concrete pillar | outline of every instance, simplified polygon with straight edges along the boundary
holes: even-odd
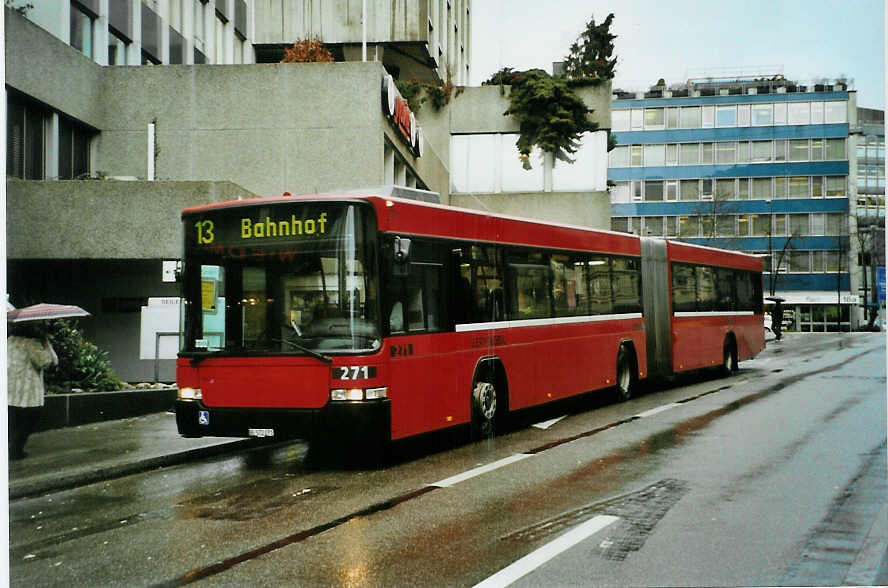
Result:
[[[99,16],[93,23],[93,60],[100,65],[108,66],[108,43],[109,37],[108,24],[109,0],[99,0]]]
[[[59,178],[59,162],[58,157],[60,116],[54,110],[47,120],[44,129],[44,171],[46,180],[53,180]]]

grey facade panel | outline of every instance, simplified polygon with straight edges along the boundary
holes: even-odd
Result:
[[[49,33],[10,9],[5,9],[5,30],[6,85],[59,111],[99,129],[103,115],[102,76],[103,68],[75,49],[62,42]]]
[[[255,196],[248,191],[230,182],[149,182],[104,180],[32,181],[7,180],[7,256],[11,260],[62,259],[175,259],[181,257],[183,239],[180,217],[181,210],[188,206]]]
[[[126,38],[126,40],[131,41],[133,37],[132,10],[132,6],[130,2],[121,0],[109,0],[109,26],[115,30],[120,35]]]
[[[145,4],[141,4],[141,13],[142,51],[159,62],[161,59],[161,40],[162,36],[161,23],[161,18]]]

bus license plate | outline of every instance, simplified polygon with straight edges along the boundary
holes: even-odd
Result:
[[[274,429],[258,428],[249,428],[248,431],[249,436],[254,437],[260,438],[267,437],[274,437]]]

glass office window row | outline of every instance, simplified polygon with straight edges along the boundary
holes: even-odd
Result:
[[[649,144],[643,145],[623,145],[615,147],[609,154],[609,168],[615,168],[723,164],[820,161],[847,160],[845,138],[818,138],[816,139],[800,139],[753,141],[724,141],[720,142]]]
[[[771,273],[772,269],[779,266],[778,273],[827,273],[848,272],[847,260],[841,260],[840,251],[836,250],[818,250],[802,251],[788,248],[784,251],[760,252],[754,254],[761,256],[763,263],[763,272]]]
[[[778,176],[759,178],[736,178],[665,180],[640,180],[615,182],[610,189],[612,203],[678,201],[780,200],[786,199],[841,198],[847,195],[847,176]]]
[[[655,216],[611,217],[611,229],[615,231],[658,237],[717,238],[765,237],[770,235],[774,237],[832,236],[837,237],[848,235],[847,215],[843,213],[801,213],[797,214],[738,214]]]
[[[786,125],[801,125],[847,123],[847,101],[802,101],[800,102],[785,102],[744,104],[612,109],[612,131],[714,128]]]

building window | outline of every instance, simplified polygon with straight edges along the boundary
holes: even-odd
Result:
[[[681,128],[701,128],[701,111],[700,107],[682,107],[680,111],[680,124]]]
[[[809,198],[809,179],[806,175],[800,177],[792,177],[788,178],[789,190],[789,198]]]
[[[845,141],[842,137],[838,139],[825,139],[825,147],[824,160],[842,160],[846,159],[845,150]]]
[[[733,127],[737,125],[737,110],[736,106],[719,106],[716,110],[716,127]]]
[[[847,123],[847,109],[845,101],[831,101],[824,103],[824,119],[826,124],[837,123]]]
[[[161,64],[161,20],[157,13],[144,3],[141,6],[142,55],[142,65],[155,64]]]
[[[744,127],[748,127],[750,124],[750,105],[738,105],[738,126]]]
[[[810,124],[810,103],[806,102],[792,102],[788,104],[788,113],[787,124],[792,125],[805,125]]]
[[[644,111],[641,109],[631,109],[631,130],[639,130],[643,129],[644,117]]]
[[[713,164],[713,143],[702,143],[702,156],[701,163],[706,164]]]
[[[695,216],[680,216],[678,219],[679,227],[678,231],[680,237],[698,237],[700,229],[699,217]]]
[[[702,106],[702,128],[710,128],[714,126],[714,106]]]
[[[609,167],[618,168],[625,167],[629,167],[629,146],[617,146],[609,153]]]
[[[185,49],[186,43],[185,38],[175,29],[169,26],[169,64],[185,64]]]
[[[773,124],[773,104],[755,104],[751,106],[751,117],[753,126],[768,126]]]
[[[666,108],[666,127],[669,129],[674,129],[679,128],[680,124],[679,115],[679,108]]]
[[[680,200],[692,200],[694,201],[699,200],[699,181],[695,179],[696,180],[680,180]]]
[[[127,47],[128,43],[109,29],[108,44],[108,65],[126,65],[127,61]]]
[[[611,115],[611,123],[613,131],[628,131],[630,128],[630,110],[612,110]]]
[[[735,179],[718,179],[716,182],[715,200],[731,200],[735,199]]]
[[[644,110],[644,128],[651,130],[661,130],[665,128],[664,108],[648,108]]]
[[[644,164],[643,157],[643,147],[640,145],[632,145],[630,149],[630,160],[631,166],[641,166]]]
[[[787,107],[786,103],[781,102],[774,104],[774,125],[785,125],[787,121]]]
[[[805,236],[810,234],[809,223],[809,214],[788,214],[790,235],[795,237],[800,236]]]
[[[689,143],[679,145],[679,163],[682,165],[698,165],[700,160],[699,150],[700,152],[699,143]]]
[[[844,197],[846,190],[846,176],[826,176],[826,197]]]
[[[725,142],[720,142],[716,143],[716,163],[721,164],[730,164],[736,162],[736,142],[730,141]]]
[[[664,197],[664,185],[663,181],[644,181],[644,197],[645,201],[663,201]]]
[[[665,166],[665,144],[654,144],[652,145],[644,145],[644,152],[643,157],[644,165],[648,167],[657,166]]]
[[[809,161],[809,143],[807,139],[803,139],[799,140],[789,140],[789,161]]]
[[[44,109],[34,103],[7,94],[7,175],[23,179],[36,180],[44,180],[45,119],[50,114]]]
[[[92,44],[94,16],[88,12],[76,3],[71,3],[70,10],[70,45],[81,52],[88,57],[93,58]]]
[[[811,102],[811,124],[823,124],[824,120],[824,102]]]
[[[772,141],[751,141],[751,154],[750,158],[752,162],[769,162],[772,158]]]
[[[76,179],[88,176],[90,172],[90,141],[94,133],[86,127],[65,117],[60,117],[58,151],[59,179]]]
[[[753,187],[752,198],[758,200],[767,200],[772,198],[772,185],[771,178],[753,178]]]

